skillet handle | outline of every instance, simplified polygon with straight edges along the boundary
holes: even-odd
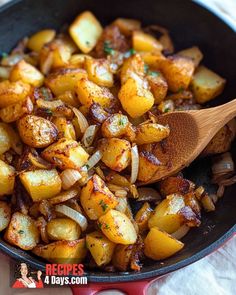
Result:
[[[86,286],[76,286],[76,285],[71,287],[73,294],[74,295],[94,295],[99,292],[102,291],[108,291],[115,290],[120,291],[128,295],[145,295],[147,294],[147,290],[149,286],[154,280],[150,281],[147,280],[145,281],[124,282],[118,283],[90,283]]]

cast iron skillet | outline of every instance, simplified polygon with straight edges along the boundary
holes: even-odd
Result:
[[[197,4],[188,0],[128,0],[113,1],[109,0],[65,0],[41,0],[37,1],[25,0],[18,0],[6,5],[0,9],[0,50],[8,52],[21,38],[44,28],[59,28],[66,23],[70,23],[77,14],[88,9],[95,13],[99,20],[106,24],[118,17],[126,17],[140,19],[144,25],[159,24],[168,28],[174,41],[177,50],[186,48],[197,44],[204,53],[204,64],[217,72],[227,79],[227,86],[222,96],[210,104],[212,105],[221,104],[235,97],[236,93],[235,84],[236,73],[235,69],[236,49],[235,27],[228,25],[218,17]],[[217,211],[203,216],[201,228],[191,230],[184,240],[186,244],[185,248],[175,256],[165,260],[163,264],[153,261],[147,261],[140,272],[112,273],[106,273],[99,271],[89,273],[89,281],[94,282],[106,282],[113,283],[145,280],[165,274],[183,267],[200,259],[215,250],[235,232],[236,216],[234,208],[236,207],[236,185],[227,189],[224,197],[217,205]],[[186,176],[200,184],[206,185],[209,191],[214,191],[216,187],[209,185],[210,161],[205,159],[193,164],[186,170]],[[0,249],[16,260],[28,262],[33,268],[45,270],[45,262],[35,256],[10,246],[0,238]],[[130,288],[138,288],[139,292],[143,292],[140,284],[136,282],[135,284],[128,283],[129,293],[139,293]],[[92,286],[85,291],[92,295]],[[235,159],[236,157],[235,145],[232,150]],[[120,287],[126,285],[116,284]]]

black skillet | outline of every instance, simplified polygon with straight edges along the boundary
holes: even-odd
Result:
[[[63,25],[71,22],[76,15],[85,10],[91,10],[104,25],[119,17],[135,18],[141,20],[144,25],[159,24],[168,28],[176,46],[176,50],[183,49],[195,45],[199,46],[204,54],[204,64],[227,79],[227,87],[221,96],[209,105],[221,104],[235,97],[236,93],[235,83],[236,77],[235,63],[236,57],[236,26],[224,19],[223,15],[217,15],[189,0],[121,0],[117,1],[107,0],[40,0],[36,1],[28,0],[16,0],[0,8],[0,50],[8,52],[21,38],[44,28],[54,28],[58,29]],[[236,185],[227,188],[224,196],[217,205],[217,210],[213,213],[205,215],[200,228],[192,230],[184,239],[186,246],[181,252],[163,262],[147,261],[140,272],[112,273],[106,273],[99,271],[89,272],[89,279],[92,284],[87,288],[73,289],[75,295],[79,289],[79,294],[92,294],[99,289],[110,288],[119,288],[130,294],[144,294],[149,281],[155,277],[163,275],[188,265],[202,258],[215,250],[234,234],[236,230],[236,216],[235,212],[236,204]],[[11,246],[0,238],[0,249],[16,260],[26,262],[34,268],[44,270],[46,262],[31,254]],[[205,159],[192,164],[186,171],[186,175],[198,183],[207,186],[209,191],[214,191],[216,187],[209,185],[210,161]],[[236,159],[235,144],[231,151]]]

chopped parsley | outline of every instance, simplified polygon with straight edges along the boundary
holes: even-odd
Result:
[[[119,125],[121,126],[125,126],[126,120],[123,116],[119,121]]]
[[[43,112],[49,116],[52,116],[53,114],[52,110],[48,109],[43,109]]]
[[[155,77],[159,76],[159,73],[155,71],[149,71],[148,74],[153,77]]]
[[[111,46],[110,41],[106,40],[105,42],[104,40],[104,52],[107,54],[112,55],[116,52],[115,51]]]
[[[105,212],[108,207],[108,206],[102,199],[99,204],[102,208],[103,211]]]
[[[85,166],[88,171],[90,167],[87,163]]]
[[[149,67],[146,63],[144,66],[144,71],[146,74],[149,70]]]
[[[130,50],[124,53],[124,57],[127,58],[128,58],[136,53],[135,49],[131,48]]]
[[[87,41],[85,42],[88,47],[90,44],[90,43],[91,42]]]
[[[166,107],[164,110],[164,113],[166,113],[170,111],[170,108]]]
[[[105,224],[105,229],[109,229],[110,228],[108,224]]]
[[[178,90],[178,93],[185,91],[184,90],[183,86],[182,88],[181,86]]]
[[[98,222],[98,226],[101,230],[102,226],[102,223]]]
[[[47,101],[50,101],[51,100],[51,96],[49,90],[45,87],[41,87],[40,89],[44,99]]]
[[[19,234],[24,234],[24,231],[23,230],[19,230],[18,233]]]

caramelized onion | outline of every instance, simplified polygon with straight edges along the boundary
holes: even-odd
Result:
[[[102,152],[99,150],[95,152],[89,159],[85,166],[89,171],[92,168],[101,160],[102,156]]]
[[[82,139],[82,142],[85,147],[90,147],[92,144],[95,138],[97,130],[98,130],[98,126],[96,125],[90,125],[86,130]]]
[[[131,178],[130,180],[131,184],[135,183],[137,179],[139,166],[139,157],[137,145],[136,145],[131,148]]]
[[[82,178],[81,174],[76,170],[72,169],[65,169],[60,175],[62,182],[62,187],[65,191],[66,190],[73,186],[78,180]]]
[[[72,109],[76,117],[77,117],[81,132],[84,133],[89,126],[88,122],[84,115],[77,109],[73,107]]]
[[[171,236],[178,240],[182,239],[189,231],[190,229],[191,228],[186,225],[182,225],[178,230],[171,234]]]

